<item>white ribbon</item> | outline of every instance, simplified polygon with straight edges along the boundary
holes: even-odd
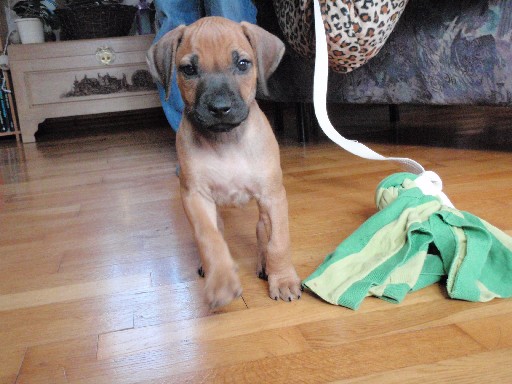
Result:
[[[344,138],[332,125],[329,119],[326,107],[327,100],[328,66],[328,50],[323,20],[321,14],[319,0],[314,0],[316,46],[316,53],[314,79],[314,109],[319,125],[326,135],[334,142],[347,151],[360,157],[372,160],[379,160],[394,161],[400,163],[409,171],[416,174],[421,174],[426,170],[417,162],[409,158],[389,157],[382,156],[361,143]]]
[[[380,160],[397,162],[410,172],[420,175],[415,181],[419,188],[427,195],[437,196],[443,204],[450,207],[454,207],[448,198],[442,191],[442,180],[437,174],[431,171],[426,171],[421,164],[409,158],[391,157],[386,157],[372,150],[363,144],[356,141],[346,139],[333,127],[329,119],[326,108],[327,102],[328,66],[328,50],[324,26],[320,8],[319,0],[314,0],[315,29],[316,43],[316,51],[314,81],[314,95],[313,99],[315,112],[319,125],[328,138],[347,151],[357,156],[371,160]]]
[[[425,195],[429,195],[438,197],[442,204],[451,208],[455,208],[452,203],[444,192],[442,192],[443,184],[441,178],[434,172],[430,171],[426,171],[413,181],[420,189]]]

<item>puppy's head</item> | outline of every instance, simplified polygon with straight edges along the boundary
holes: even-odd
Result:
[[[173,72],[176,71],[177,81],[185,106],[184,114],[194,127],[201,131],[216,132],[226,132],[238,126],[247,118],[250,105],[254,100],[258,84],[264,93],[267,93],[266,81],[277,67],[284,53],[284,44],[276,37],[258,26],[244,22],[239,24],[220,17],[205,17],[186,27],[180,26],[165,35],[149,49],[147,56],[148,66],[153,77],[165,87],[167,99],[169,96]]]

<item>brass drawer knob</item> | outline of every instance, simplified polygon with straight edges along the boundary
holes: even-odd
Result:
[[[104,65],[108,65],[112,64],[115,60],[116,57],[114,52],[112,48],[108,47],[101,47],[97,49],[96,53],[96,57],[99,62]]]

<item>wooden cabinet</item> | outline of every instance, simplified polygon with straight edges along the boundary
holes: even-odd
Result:
[[[19,118],[19,122],[23,143],[34,142],[38,124],[49,118],[82,115],[151,108],[160,106],[157,90],[146,67],[145,55],[153,39],[153,35],[122,37],[20,45],[11,45],[8,52]]]

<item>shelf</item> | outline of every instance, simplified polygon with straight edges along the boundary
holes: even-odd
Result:
[[[21,134],[17,117],[16,105],[14,100],[13,93],[6,94],[7,95],[11,111],[11,113],[14,125],[14,131],[4,132],[0,133],[0,137],[12,136],[16,136],[16,141],[20,142],[21,138]],[[12,86],[11,74],[9,70],[3,71],[6,81],[5,88],[12,91],[13,87]],[[4,47],[2,38],[0,36],[0,46],[3,50],[3,46]]]

